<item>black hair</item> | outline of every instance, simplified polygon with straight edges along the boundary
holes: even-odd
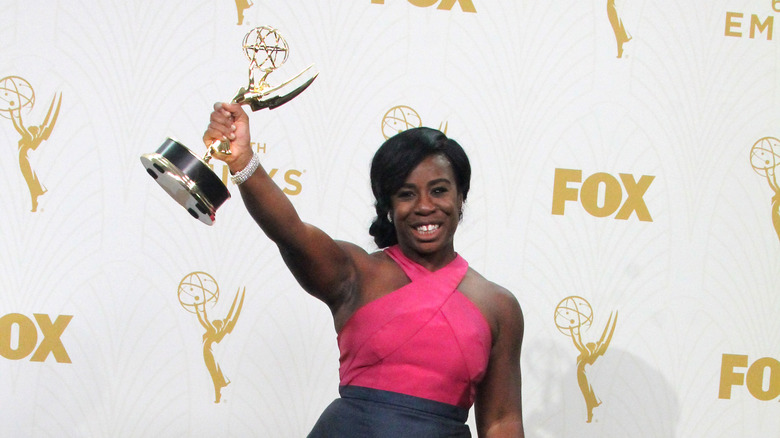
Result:
[[[370,176],[371,186],[375,199],[375,209],[377,215],[369,229],[370,234],[379,248],[385,248],[398,243],[395,227],[388,218],[388,213],[392,210],[391,198],[402,186],[411,172],[425,159],[434,155],[440,155],[448,159],[452,167],[458,192],[465,202],[470,186],[471,169],[468,157],[460,145],[440,131],[429,128],[421,127],[407,130],[395,135],[384,142],[374,155],[371,165]]]

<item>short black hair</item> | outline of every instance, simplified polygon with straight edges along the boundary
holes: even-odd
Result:
[[[423,127],[407,130],[395,135],[384,142],[374,155],[371,165],[370,176],[371,186],[375,199],[376,217],[368,230],[379,248],[385,248],[398,243],[395,227],[388,219],[388,214],[391,210],[391,198],[402,186],[411,172],[425,159],[434,155],[441,155],[449,161],[452,167],[458,192],[465,202],[470,186],[471,169],[469,160],[464,150],[456,141],[449,138],[439,130]]]

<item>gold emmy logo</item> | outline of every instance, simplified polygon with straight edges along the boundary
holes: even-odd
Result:
[[[235,0],[238,18],[238,25],[242,25],[244,18],[244,11],[252,6],[253,2],[250,0]]]
[[[14,127],[21,137],[18,143],[19,161],[19,167],[29,189],[32,205],[31,212],[36,212],[38,207],[38,197],[44,194],[47,190],[41,183],[36,173],[32,168],[28,154],[39,147],[43,141],[48,139],[56,122],[59,113],[61,102],[61,94],[53,98],[44,121],[40,125],[26,126],[22,116],[22,110],[26,110],[27,114],[33,108],[35,101],[35,93],[28,81],[18,76],[8,76],[0,80],[0,116],[11,120]]]
[[[759,140],[752,146],[750,154],[750,159],[752,167],[760,176],[764,177],[774,193],[771,202],[771,212],[772,222],[779,239],[780,239],[780,186],[777,181],[776,172],[780,163],[780,140],[773,137],[764,137]]]
[[[615,329],[617,318],[617,311],[611,314],[599,341],[595,343],[591,342],[583,343],[581,331],[589,329],[593,321],[593,313],[591,305],[583,298],[576,296],[569,296],[561,301],[556,307],[554,318],[557,328],[565,335],[570,337],[579,353],[577,360],[577,376],[578,384],[585,400],[587,411],[587,422],[591,423],[593,415],[593,409],[602,403],[589,382],[585,369],[585,365],[593,365],[597,358],[604,355],[608,347]]]
[[[215,357],[212,349],[214,343],[218,343],[229,333],[234,329],[243,304],[245,289],[237,291],[227,316],[222,319],[210,319],[206,308],[213,308],[219,300],[219,288],[215,279],[210,275],[204,272],[194,272],[185,276],[181,281],[178,287],[178,298],[182,307],[189,312],[196,314],[199,322],[205,330],[203,337],[203,356],[205,364],[213,383],[215,394],[215,403],[220,403],[222,388],[226,387],[230,382],[225,376]]]
[[[617,45],[617,58],[622,58],[623,52],[623,45],[631,40],[632,36],[628,32],[625,27],[617,7],[615,0],[607,0],[607,15],[614,32]]]
[[[381,129],[385,140],[399,133],[412,128],[420,127],[423,125],[422,120],[417,111],[410,107],[405,105],[399,105],[391,108],[383,117]],[[448,122],[442,122],[439,126],[439,130],[446,134],[447,132]]]

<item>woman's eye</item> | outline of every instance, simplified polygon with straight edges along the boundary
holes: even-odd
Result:
[[[400,199],[408,199],[412,197],[413,196],[413,192],[409,191],[402,191],[400,192],[399,192],[395,195]]]
[[[447,192],[449,190],[445,187],[435,187],[432,191],[432,193],[437,194],[443,194]]]

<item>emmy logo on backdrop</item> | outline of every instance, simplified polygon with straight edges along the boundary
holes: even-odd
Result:
[[[193,272],[183,278],[178,287],[178,298],[182,307],[189,312],[197,315],[197,319],[205,330],[203,337],[203,358],[213,383],[215,395],[215,403],[219,403],[222,396],[221,390],[229,384],[230,380],[226,378],[213,353],[213,345],[220,342],[227,334],[231,333],[235,326],[243,305],[245,289],[237,291],[227,316],[222,319],[210,319],[206,308],[213,308],[219,300],[219,288],[215,279],[210,275],[204,272]]]
[[[779,239],[780,239],[780,188],[776,175],[776,171],[780,162],[780,140],[773,137],[765,137],[758,140],[752,147],[750,153],[750,159],[752,167],[760,176],[764,177],[774,193],[771,202],[771,215],[774,228]]]
[[[617,58],[623,58],[623,45],[631,40],[632,36],[628,32],[625,27],[616,5],[616,0],[607,0],[607,15],[614,32],[617,45]]]
[[[382,118],[382,132],[385,140],[399,133],[412,128],[421,127],[423,124],[419,113],[411,107],[404,105],[393,106]],[[448,122],[441,122],[438,129],[446,135],[448,126]]]
[[[244,11],[252,6],[253,4],[251,0],[235,0],[238,18],[238,25],[242,25],[244,18]]]
[[[557,328],[564,334],[572,338],[573,343],[579,352],[577,359],[577,376],[578,384],[585,400],[587,411],[587,422],[591,423],[593,416],[593,409],[601,404],[601,400],[596,396],[585,371],[585,366],[594,364],[597,358],[605,354],[615,329],[617,318],[617,311],[610,316],[599,341],[595,343],[591,342],[584,343],[581,336],[582,330],[590,327],[593,321],[593,312],[590,304],[583,298],[576,296],[571,296],[562,300],[556,308],[554,317]]]
[[[168,137],[156,152],[142,155],[141,162],[149,174],[173,199],[181,205],[195,218],[208,225],[214,224],[216,210],[231,196],[226,186],[216,174],[209,168],[208,163],[214,154],[230,155],[230,145],[225,141],[211,145],[203,158],[198,157],[182,144]],[[312,72],[311,65],[292,78],[277,85],[271,85],[266,78],[286,61],[289,53],[287,42],[276,29],[264,26],[250,30],[245,36],[243,42],[243,50],[250,62],[248,74],[249,84],[239,90],[231,102],[247,105],[254,111],[266,108],[274,109],[290,101],[306,89],[316,79],[317,74]]]
[[[61,95],[53,97],[44,121],[40,125],[26,126],[22,116],[22,110],[30,111],[33,107],[35,102],[35,93],[29,82],[19,76],[8,76],[0,80],[0,116],[11,120],[14,127],[21,137],[18,143],[19,161],[19,167],[28,187],[30,193],[32,206],[31,211],[36,213],[38,206],[38,197],[44,194],[47,190],[42,184],[32,166],[28,155],[30,151],[37,149],[43,141],[49,138],[57,120],[61,104]]]

